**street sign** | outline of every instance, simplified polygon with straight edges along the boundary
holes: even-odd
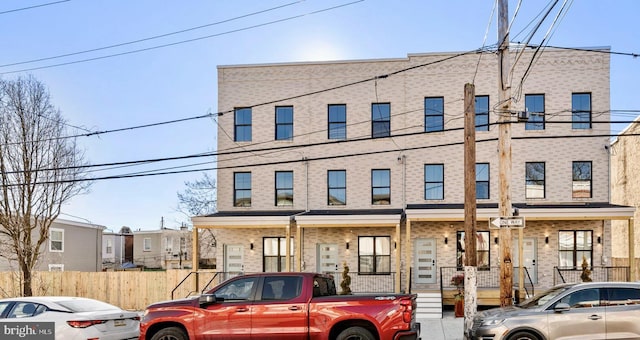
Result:
[[[515,228],[525,228],[524,217],[514,216],[512,217],[503,217],[491,218],[489,221],[489,228],[502,228],[506,227]]]

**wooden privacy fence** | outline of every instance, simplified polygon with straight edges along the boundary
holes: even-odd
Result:
[[[190,270],[168,270],[166,271],[127,271],[105,272],[76,272],[72,271],[54,272],[33,272],[33,289],[34,295],[73,296],[92,298],[110,303],[128,310],[144,310],[146,306],[152,303],[171,299],[171,293],[178,284],[189,275]],[[22,280],[19,272],[0,272],[0,297],[16,297],[22,295]],[[186,297],[194,294],[193,287],[196,279],[196,275],[192,275],[173,293],[177,297]],[[200,271],[199,280],[198,294],[210,279],[215,276],[215,272]]]

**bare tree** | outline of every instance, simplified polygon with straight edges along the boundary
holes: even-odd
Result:
[[[178,210],[190,217],[211,214],[216,211],[216,179],[206,173],[204,173],[202,178],[192,182],[185,182],[186,189],[182,192],[178,192]]]
[[[10,80],[0,80],[0,171],[1,175],[0,218],[0,236],[9,250],[2,254],[8,261],[16,261],[22,276],[23,296],[33,296],[32,283],[32,273],[48,239],[50,226],[60,213],[61,205],[74,196],[87,190],[89,182],[85,181],[85,171],[82,165],[86,165],[83,152],[77,147],[74,139],[66,138],[66,126],[59,110],[52,105],[48,91],[42,83],[32,76],[28,76]]]

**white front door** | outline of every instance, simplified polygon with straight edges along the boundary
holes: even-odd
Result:
[[[430,238],[417,238],[414,242],[414,279],[415,283],[436,283],[436,267],[437,269],[436,260],[436,239]]]
[[[244,245],[225,245],[225,272],[232,273],[242,273],[244,270],[243,265],[244,249]]]
[[[317,247],[317,271],[321,273],[326,273],[333,274],[340,271],[338,267],[338,244],[318,244]]]
[[[526,268],[533,284],[537,284],[537,243],[535,238],[523,238],[523,267]],[[519,263],[519,253],[518,238],[513,238],[512,249],[513,257],[512,261],[514,269],[513,276],[513,282],[517,283],[519,278],[519,274],[517,270]],[[525,283],[528,282],[525,272]]]

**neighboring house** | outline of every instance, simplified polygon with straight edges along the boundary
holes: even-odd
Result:
[[[609,185],[609,139],[601,135],[610,131],[610,61],[607,47],[592,50],[546,48],[541,54],[515,48],[511,58],[522,52],[512,75],[513,112],[500,112],[498,100],[498,60],[494,53],[444,53],[412,54],[406,58],[347,61],[218,66],[218,142],[217,199],[218,213],[191,218],[195,229],[216,230],[219,272],[316,271],[342,274],[344,264],[349,266],[353,291],[439,291],[441,287],[452,288],[451,279],[462,268],[464,253],[463,93],[465,83],[475,82],[476,137],[477,247],[479,288],[499,288],[500,242],[497,229],[489,228],[489,221],[498,217],[498,121],[500,113],[512,116],[512,204],[525,219],[522,250],[528,290],[549,287],[559,282],[579,280],[583,258],[591,268],[593,279],[629,279],[628,268],[611,268],[611,221],[619,219],[628,224],[635,208],[611,204]],[[518,242],[512,242],[512,264],[518,265]],[[533,58],[530,72],[523,76]]]
[[[621,132],[611,146],[611,188],[612,202],[635,207],[634,221],[635,225],[640,227],[640,182],[639,178],[640,170],[640,122],[640,117],[637,117],[630,125]],[[627,228],[625,223],[616,220],[612,227],[612,256],[627,266],[629,256],[636,258],[636,270],[640,270],[640,229]]]
[[[49,230],[49,235],[47,240],[41,249],[41,255],[35,268],[36,271],[82,271],[89,272],[102,270],[102,255],[101,251],[102,239],[102,234],[105,227],[100,225],[61,219],[56,219],[52,224]],[[16,261],[7,261],[5,257],[0,257],[0,271],[19,271]]]
[[[118,233],[112,232],[103,232],[102,247],[103,269],[122,269],[130,265],[133,265],[133,233],[129,227],[123,226]]]
[[[134,265],[148,269],[183,269],[192,267],[191,258],[192,249],[191,248],[191,232],[186,228],[175,229],[165,228],[158,230],[138,230],[133,232],[133,243]]]

